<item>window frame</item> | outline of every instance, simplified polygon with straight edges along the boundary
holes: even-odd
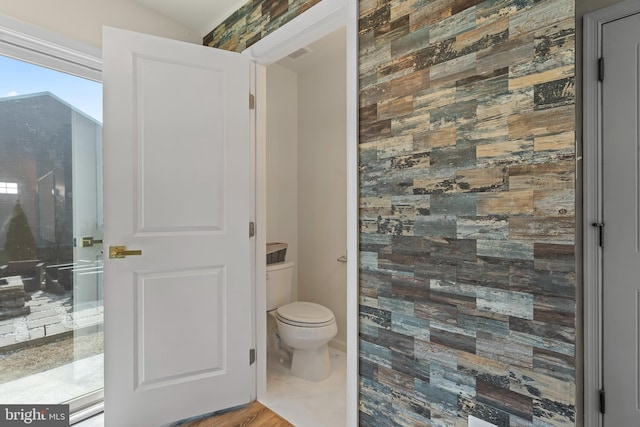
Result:
[[[2,181],[0,181],[0,194],[5,195],[19,195],[19,189],[18,182]],[[15,192],[11,191],[14,187],[15,188]]]
[[[96,82],[102,83],[102,60],[101,49],[35,26],[0,15],[0,55]],[[104,411],[104,394],[103,389],[84,396],[80,396],[72,401],[67,402],[70,406],[70,425]]]
[[[102,82],[102,66],[101,49],[77,41],[55,33],[0,15],[0,54],[11,58],[41,66],[98,82]]]

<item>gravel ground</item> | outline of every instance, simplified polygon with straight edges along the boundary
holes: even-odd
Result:
[[[69,337],[36,347],[20,349],[6,354],[0,354],[0,384],[58,367],[72,362],[77,359],[82,359],[102,353],[104,340],[103,332],[74,337]]]

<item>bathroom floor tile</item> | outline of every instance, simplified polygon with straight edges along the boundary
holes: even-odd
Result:
[[[346,425],[346,353],[330,348],[332,374],[325,380],[318,382],[312,382],[293,377],[289,372],[286,359],[282,364],[275,355],[269,357],[267,367],[267,396],[259,401],[266,406],[293,424],[297,427],[323,427],[330,426],[341,427]]]

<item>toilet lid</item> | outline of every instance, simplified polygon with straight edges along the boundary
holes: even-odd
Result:
[[[277,309],[277,315],[283,319],[298,323],[311,324],[323,324],[334,320],[334,315],[331,310],[321,305],[307,302],[294,302],[285,305]]]

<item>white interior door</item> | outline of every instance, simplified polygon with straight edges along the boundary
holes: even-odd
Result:
[[[249,223],[250,217],[250,135],[248,98],[250,78],[250,60],[239,54],[105,27],[103,34],[104,134],[104,222],[105,252],[104,275],[105,331],[105,420],[107,427],[152,426],[245,403],[250,401],[252,382],[249,358],[252,320]],[[142,253],[113,260],[107,256],[108,248],[119,244]]]
[[[604,421],[606,427],[637,425],[640,415],[640,311],[640,192],[640,13],[603,26],[603,55],[605,62],[603,89],[603,216],[604,220],[603,283],[603,353],[604,357],[603,368],[606,403]]]

